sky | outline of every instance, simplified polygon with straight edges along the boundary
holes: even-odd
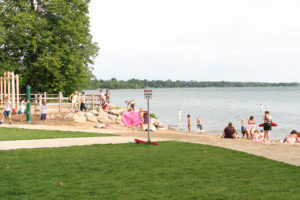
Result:
[[[300,0],[294,0],[125,0],[91,0],[90,7],[90,22],[93,41],[98,43],[100,48],[99,54],[95,60],[93,73],[99,79],[107,80],[114,77],[120,80],[127,80],[132,78],[154,80],[168,80],[225,81],[291,82],[300,82]]]

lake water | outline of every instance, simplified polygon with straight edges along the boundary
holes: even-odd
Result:
[[[263,116],[260,110],[260,104],[264,104],[264,109],[270,111],[274,122],[278,123],[279,127],[273,127],[271,134],[271,139],[276,140],[288,135],[292,129],[300,130],[300,87],[253,87],[251,88],[179,88],[171,89],[167,88],[161,89],[153,89],[153,97],[150,101],[150,112],[155,114],[161,122],[167,125],[171,125],[178,130],[187,130],[186,115],[190,113],[192,121],[192,131],[197,131],[196,124],[196,119],[199,115],[207,134],[220,134],[229,121],[233,122],[234,127],[240,132],[241,120],[243,118],[247,121],[252,114],[257,124],[263,123]],[[142,107],[146,110],[148,101],[144,100],[143,89],[127,89],[125,90],[110,90],[111,96],[111,103],[125,108],[125,100],[136,99],[136,108]],[[182,120],[179,120],[178,115],[179,108],[182,108]],[[86,91],[88,94],[93,93],[98,94],[97,90],[93,91]]]

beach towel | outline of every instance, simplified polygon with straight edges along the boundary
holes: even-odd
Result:
[[[123,119],[122,121],[123,125],[130,127],[133,126],[137,126],[141,125],[142,122],[139,115],[139,112],[135,111],[129,111],[131,112],[123,113]]]

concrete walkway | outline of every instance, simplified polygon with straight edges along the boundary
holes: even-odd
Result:
[[[129,143],[133,143],[136,137],[110,136],[106,137],[92,137],[70,138],[48,139],[29,140],[25,140],[5,141],[0,141],[0,150],[26,149],[37,148],[48,148],[59,147],[80,146],[98,144],[116,144]],[[166,139],[153,138],[152,141],[166,141]]]

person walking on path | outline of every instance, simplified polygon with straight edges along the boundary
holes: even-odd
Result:
[[[10,101],[8,96],[7,95],[4,99],[5,107],[2,118],[0,122],[1,125],[4,121],[4,117],[8,117],[9,119],[9,124],[12,124],[11,115],[11,110],[12,102]]]

